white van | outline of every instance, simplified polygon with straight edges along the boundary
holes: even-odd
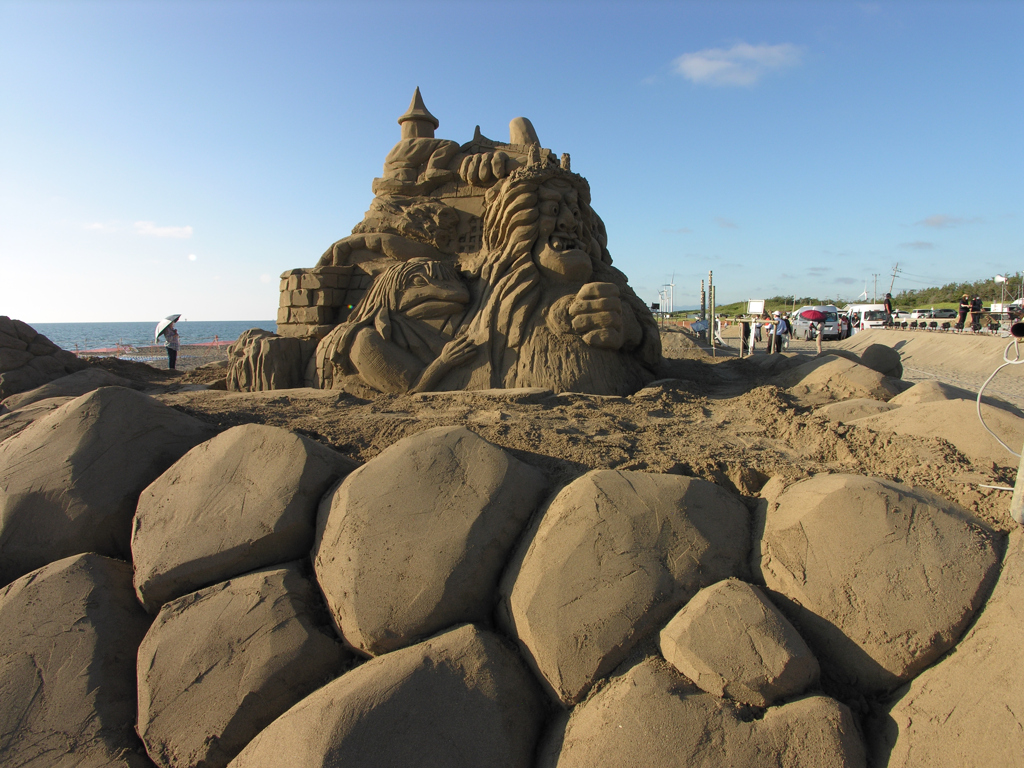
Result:
[[[885,327],[887,317],[884,304],[853,304],[844,308],[843,312],[850,320],[851,334],[860,330]]]

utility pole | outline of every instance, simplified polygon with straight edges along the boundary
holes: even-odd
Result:
[[[892,277],[890,285],[889,293],[891,294],[896,276],[900,271],[898,268],[898,261],[893,269]]]
[[[878,273],[873,273],[874,282],[872,299],[872,303],[875,303],[877,300],[877,279],[879,275]]]
[[[712,346],[712,351],[714,350],[713,325],[715,309],[715,298],[713,282],[713,272],[709,269],[708,280],[708,293],[709,305],[707,337]]]
[[[716,342],[715,331],[715,290],[713,286],[710,289],[710,304],[711,308],[710,315],[710,321],[708,330],[710,343],[713,357],[715,357],[715,346]]]
[[[669,285],[670,289],[670,316],[674,311],[674,271]]]

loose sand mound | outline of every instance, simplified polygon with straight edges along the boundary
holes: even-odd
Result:
[[[672,359],[688,359],[696,356],[701,358],[704,354],[699,346],[695,335],[691,331],[680,329],[666,329],[662,334],[662,353],[664,357]]]
[[[776,383],[787,390],[802,405],[820,405],[824,403],[855,398],[870,398],[881,401],[889,400],[901,391],[899,380],[885,375],[864,365],[841,356],[824,355],[787,371],[778,377]]]
[[[877,431],[931,438],[940,438],[950,443],[975,465],[984,466],[993,464],[1015,468],[1019,462],[986,431],[977,417],[976,404],[961,399],[905,405],[887,412],[858,419],[855,424]],[[987,425],[1008,445],[1018,448],[1024,444],[1024,420],[1003,410],[982,404],[982,414]]]
[[[1012,339],[986,334],[959,334],[922,331],[870,330],[860,332],[837,344],[832,348],[847,349],[860,354],[873,344],[881,344],[898,350],[904,368],[944,369],[954,376],[989,375],[996,367],[1004,362],[1003,353]]]
[[[976,402],[977,393],[969,390],[939,381],[930,380],[919,382],[909,389],[890,400],[888,404],[901,406],[929,402],[934,402],[954,400],[964,400]],[[1017,416],[1024,417],[1024,413],[1017,407],[1001,399],[984,394],[982,400],[983,404],[1003,409],[1012,413]]]
[[[832,421],[847,424],[862,418],[879,414],[893,409],[892,401],[885,402],[869,398],[855,398],[818,407],[814,412]]]

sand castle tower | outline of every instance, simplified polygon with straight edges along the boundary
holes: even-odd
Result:
[[[436,130],[439,126],[439,120],[429,112],[423,101],[420,90],[417,86],[407,111],[397,119],[401,129],[401,135],[402,139],[417,138],[434,138]]]

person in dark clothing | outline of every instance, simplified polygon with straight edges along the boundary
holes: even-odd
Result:
[[[956,328],[957,330],[962,331],[964,328],[967,314],[971,307],[971,303],[969,295],[964,293],[959,302],[958,317]]]
[[[893,307],[891,294],[887,292],[883,303],[886,316],[885,321],[886,325],[891,325],[893,318]]]
[[[970,310],[971,308],[971,327],[974,332],[979,332],[981,328],[982,301],[980,296],[975,296],[971,301]]]

